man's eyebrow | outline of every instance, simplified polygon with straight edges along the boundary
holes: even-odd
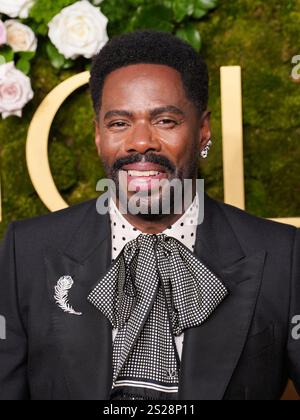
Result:
[[[184,113],[184,112],[177,107],[172,105],[168,105],[168,106],[159,107],[154,109],[150,111],[150,116],[153,118],[161,114],[166,113],[171,113],[182,116],[186,115]]]
[[[161,114],[166,113],[172,113],[177,115],[184,116],[184,112],[177,107],[172,105],[167,105],[169,106],[164,106],[152,109],[149,112],[150,117],[153,118]],[[104,119],[109,119],[113,117],[122,117],[133,118],[134,114],[132,112],[124,110],[119,110],[115,109],[107,112],[104,117]]]
[[[109,111],[105,114],[104,119],[108,119],[114,117],[126,117],[131,118],[133,117],[133,113],[125,110],[112,110],[110,111]]]

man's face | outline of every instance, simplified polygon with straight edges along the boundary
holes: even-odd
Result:
[[[187,97],[180,75],[176,70],[164,65],[138,64],[119,69],[111,73],[106,79],[103,90],[102,103],[99,119],[96,128],[96,143],[99,154],[103,161],[107,175],[115,181],[118,191],[124,193],[126,188],[129,200],[135,192],[129,191],[127,185],[131,186],[130,190],[145,192],[150,199],[152,193],[151,182],[155,180],[195,179],[197,175],[197,170],[200,152],[210,138],[209,118],[207,114],[201,117],[195,106]]]

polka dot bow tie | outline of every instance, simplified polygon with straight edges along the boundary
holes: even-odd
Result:
[[[179,379],[180,361],[176,348],[174,336],[180,336],[186,329],[202,325],[225,298],[229,292],[219,279],[179,241],[163,234],[157,235],[142,235],[127,244],[108,272],[89,296],[89,301],[97,307],[108,319],[114,329],[118,329],[113,351],[114,382],[113,386],[121,396],[121,388],[124,395],[139,395],[141,399],[155,398],[160,399],[167,399],[178,386]]]

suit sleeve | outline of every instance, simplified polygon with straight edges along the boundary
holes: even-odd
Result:
[[[24,400],[29,399],[29,393],[27,383],[27,343],[25,330],[21,318],[18,299],[18,289],[16,271],[15,244],[15,239],[14,224],[11,224],[3,242],[0,247],[0,400]]]
[[[298,228],[296,235],[293,256],[292,281],[291,286],[291,293],[290,316],[291,327],[289,337],[288,347],[289,369],[290,378],[292,379],[297,390],[300,396],[300,231]]]

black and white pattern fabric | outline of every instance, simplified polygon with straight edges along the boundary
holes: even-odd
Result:
[[[126,244],[123,250],[109,271],[87,298],[108,318],[114,328],[119,328],[113,347],[113,385],[111,399],[143,399],[171,400],[177,398],[180,372],[180,360],[177,352],[174,338],[182,334],[184,330],[203,324],[225,298],[229,292],[219,279],[179,241],[164,234],[156,235],[142,234],[136,239]]]
[[[193,201],[182,216],[173,224],[164,231],[162,233],[172,237],[178,240],[188,248],[192,252],[194,252],[198,225],[197,223],[199,214],[200,202],[198,194],[196,194]],[[112,197],[109,204],[111,224],[112,254],[112,263],[116,259],[126,244],[135,239],[143,233],[127,221],[127,220],[119,210]],[[175,338],[176,347],[180,360],[182,355],[184,340],[184,332],[181,335]],[[114,343],[119,329],[113,329],[112,334],[112,339]]]
[[[197,193],[192,203],[182,216],[173,224],[161,233],[165,234],[178,240],[193,252],[195,247],[196,236],[198,224],[198,220],[200,201]],[[113,199],[111,198],[109,206],[111,223],[112,243],[112,260],[115,260],[128,242],[137,238],[142,232],[130,224],[124,216],[119,210]]]

